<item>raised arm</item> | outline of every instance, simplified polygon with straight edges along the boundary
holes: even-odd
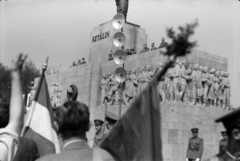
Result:
[[[27,56],[23,56],[23,54],[20,54],[18,58],[13,64],[11,71],[11,91],[10,108],[10,112],[9,123],[6,128],[7,128],[17,133],[18,134],[20,134],[21,131],[23,126],[24,118],[24,109],[22,93],[21,84],[20,73],[22,69],[24,61],[26,60]]]

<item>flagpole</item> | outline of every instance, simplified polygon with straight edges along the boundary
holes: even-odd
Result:
[[[28,117],[27,116],[27,120],[25,126],[24,126],[20,135],[21,136],[23,136],[24,135],[26,131],[28,126],[29,126],[30,122],[31,122],[32,116],[33,115],[36,102],[35,101],[38,97],[40,89],[44,75],[45,71],[46,71],[49,58],[48,56],[46,60],[46,61],[43,66],[42,68],[42,72],[38,82],[38,85],[34,96],[33,103],[34,101],[34,105],[31,105],[31,106]]]

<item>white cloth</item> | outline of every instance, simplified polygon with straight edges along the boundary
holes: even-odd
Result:
[[[9,129],[3,128],[5,129],[0,129],[0,161],[12,161],[15,155],[18,148],[18,143],[19,139],[18,138],[18,134],[13,131]]]

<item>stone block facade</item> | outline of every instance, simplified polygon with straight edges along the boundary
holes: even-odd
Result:
[[[195,106],[184,104],[172,103],[174,104],[164,104],[160,105],[161,111],[161,137],[163,146],[162,152],[164,160],[174,161],[177,160],[181,161],[185,161],[189,138],[193,136],[190,129],[195,127],[199,128],[199,137],[204,139],[204,144],[203,159],[211,157],[218,153],[218,148],[219,140],[222,139],[220,132],[224,130],[223,125],[215,123],[214,120],[219,117],[224,115],[230,111],[218,108],[212,107]],[[93,115],[97,118],[103,119],[105,110],[104,106],[99,106],[95,108]],[[112,112],[116,113],[118,115],[119,110],[119,106],[110,106],[106,108]],[[88,134],[89,141],[92,141],[94,134],[94,128],[92,128]],[[122,114],[124,114],[129,107],[125,106],[122,106]]]

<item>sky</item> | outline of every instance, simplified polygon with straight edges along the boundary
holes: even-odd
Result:
[[[10,66],[11,61],[21,52],[28,54],[28,59],[32,60],[39,69],[49,55],[49,66],[61,66],[61,70],[65,70],[75,61],[84,57],[88,60],[90,37],[93,28],[112,19],[116,12],[115,0],[10,0],[0,2],[0,38],[0,62]],[[196,30],[195,34],[192,39],[198,42],[196,49],[228,58],[229,70],[231,81],[231,85],[233,86],[231,102],[233,106],[240,106],[240,100],[237,92],[240,88],[238,64],[240,49],[238,44],[240,43],[240,22],[240,2],[237,0],[130,0],[127,21],[139,25],[146,30],[148,37],[148,46],[154,41],[156,45],[160,44],[161,37],[165,37],[167,42],[166,31],[166,27],[172,27],[176,30],[178,26],[193,22],[197,18],[200,25]]]

